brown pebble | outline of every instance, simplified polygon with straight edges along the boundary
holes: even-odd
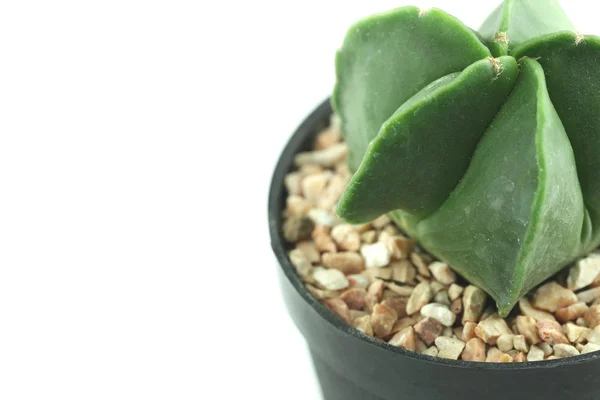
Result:
[[[472,338],[466,342],[465,348],[460,358],[465,361],[482,362],[486,361],[486,346],[484,342],[479,338]]]
[[[392,329],[391,335],[396,333],[399,332],[407,327],[411,327],[420,321],[418,321],[412,317],[406,317],[397,320]]]
[[[525,297],[519,300],[519,306],[522,314],[526,316],[531,317],[538,321],[544,320],[548,320],[555,321],[555,317],[550,313],[545,311],[539,310],[533,307],[527,298]]]
[[[371,317],[371,322],[375,336],[380,338],[384,338],[388,336],[391,332],[394,325],[398,318],[396,312],[391,308],[382,304],[378,304],[373,307],[373,311]]]
[[[536,319],[526,316],[518,316],[516,319],[517,328],[519,333],[525,337],[527,341],[530,345],[535,345],[541,342],[541,340],[538,334]]]
[[[420,311],[422,307],[429,303],[429,302],[433,297],[434,295],[428,283],[422,282],[417,285],[412,292],[408,300],[407,307],[407,314],[412,315]]]
[[[341,252],[339,253],[324,253],[322,256],[322,262],[325,267],[338,270],[342,272],[346,275],[357,274],[364,270],[364,260],[358,253],[350,252]]]
[[[393,261],[390,265],[392,272],[392,280],[403,283],[409,283],[413,282],[416,276],[416,270],[414,266],[407,260],[403,260],[399,261]]]
[[[359,330],[365,334],[369,336],[373,336],[374,334],[371,322],[371,316],[369,315],[365,315],[354,320],[354,327]]]
[[[344,292],[340,297],[348,306],[351,310],[361,310],[365,308],[366,304],[366,299],[367,293],[365,289],[356,288],[352,288]]]
[[[365,300],[367,309],[372,310],[374,306],[382,300],[383,292],[385,288],[384,282],[379,280],[375,280],[369,287],[367,291],[367,295]]]
[[[463,331],[462,338],[463,341],[468,341],[476,337],[475,330],[476,326],[477,328],[477,323],[473,322],[466,322],[463,327]]]
[[[335,253],[337,252],[337,248],[333,240],[330,236],[321,234],[321,235],[314,236],[313,239],[317,248],[320,252],[331,253]]]
[[[561,308],[567,307],[578,302],[577,297],[573,291],[565,288],[553,281],[551,281],[537,289],[531,303],[536,308],[551,312],[554,312]]]
[[[332,125],[331,126],[318,135],[316,138],[313,146],[315,150],[323,150],[333,146],[341,140],[341,135],[339,129]]]
[[[332,299],[327,299],[323,301],[324,305],[328,308],[334,313],[347,323],[350,324],[351,322],[350,314],[350,310],[344,301],[339,298],[334,298]]]
[[[426,344],[430,346],[434,343],[436,338],[441,335],[443,328],[442,324],[437,320],[429,317],[422,320],[415,325],[414,329],[419,338]]]
[[[475,329],[475,334],[485,342],[492,345],[496,345],[498,339],[501,335],[508,334],[512,334],[512,332],[508,326],[505,320],[501,318],[497,315],[495,315],[480,322]]]
[[[427,278],[431,277],[431,274],[423,258],[420,254],[413,252],[410,257],[413,264],[417,269],[418,273],[422,276]]]
[[[396,313],[399,319],[408,316],[406,311],[407,299],[403,297],[395,297],[393,298],[389,298],[382,301],[381,304],[385,305],[393,309]]]
[[[349,251],[359,251],[361,243],[359,233],[355,230],[353,226],[348,224],[341,224],[332,228],[330,235],[341,249]]]
[[[551,346],[558,344],[568,344],[569,342],[567,338],[563,332],[562,327],[558,322],[554,321],[547,320],[537,321],[538,334],[540,338]]]
[[[397,333],[392,337],[388,343],[394,346],[402,348],[406,350],[412,351],[416,351],[416,342],[415,333],[413,328],[409,326],[409,327],[405,328]]]
[[[594,328],[599,325],[600,325],[600,304],[596,304],[596,305],[591,306],[587,312],[585,313],[584,318],[586,322],[588,327],[593,329]]]
[[[296,248],[302,252],[305,255],[307,260],[313,264],[319,263],[320,259],[320,254],[318,249],[313,241],[304,241],[297,243]]]
[[[556,311],[555,316],[560,323],[564,323],[577,320],[577,318],[582,317],[587,312],[589,308],[586,303],[582,302],[578,302],[567,307],[561,308]]]
[[[377,232],[373,230],[371,230],[363,233],[362,233],[360,237],[362,242],[369,244],[373,244],[377,239]]]
[[[467,322],[477,322],[479,321],[484,310],[485,305],[487,300],[487,296],[485,292],[478,288],[472,285],[470,285],[464,290],[462,299],[463,301],[463,308],[464,312],[462,322],[464,325]]]
[[[514,362],[525,362],[527,361],[526,354],[523,352],[519,352],[515,358],[514,356]]]
[[[457,315],[461,313],[463,309],[463,306],[462,299],[459,297],[452,302],[450,308],[453,313]]]
[[[311,219],[305,216],[289,216],[284,222],[283,227],[283,231],[284,237],[288,242],[293,243],[304,240],[310,238],[314,225]]]

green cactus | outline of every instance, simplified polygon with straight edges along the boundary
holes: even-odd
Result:
[[[501,316],[506,316],[523,295],[570,263],[600,245],[600,111],[600,38],[577,34],[556,0],[507,0],[488,18],[478,34],[441,10],[407,7],[368,17],[351,27],[336,58],[337,81],[332,101],[350,150],[348,164],[354,175],[336,209],[339,216],[352,223],[364,223],[386,213],[427,250],[448,263],[466,279],[487,291],[495,299]]]

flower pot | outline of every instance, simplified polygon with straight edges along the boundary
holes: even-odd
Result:
[[[403,350],[366,336],[343,322],[311,295],[305,288],[288,258],[289,248],[281,234],[282,218],[286,195],[284,177],[293,167],[294,154],[309,149],[316,134],[328,124],[332,111],[328,99],[316,109],[301,125],[289,141],[278,162],[270,188],[268,212],[272,248],[278,260],[280,283],[284,301],[295,323],[307,341],[320,382],[325,400],[340,400],[445,399],[449,400],[480,399],[488,400],[503,399],[600,399],[600,352],[570,358],[532,363],[514,363],[504,364],[455,361],[434,358]]]

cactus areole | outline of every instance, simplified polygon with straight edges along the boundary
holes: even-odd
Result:
[[[349,166],[354,175],[336,209],[339,216],[351,223],[364,223],[386,213],[429,252],[448,263],[466,279],[488,292],[496,301],[501,316],[506,316],[522,296],[570,263],[600,245],[600,38],[578,34],[556,0],[506,0],[492,13],[477,33],[441,10],[407,7],[368,17],[351,27],[336,58],[337,81],[332,102],[342,121],[342,131],[350,149]]]

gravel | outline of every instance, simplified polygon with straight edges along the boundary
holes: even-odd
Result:
[[[394,346],[433,357],[480,362],[506,362],[541,361],[574,356],[600,351],[600,254],[594,253],[577,261],[558,277],[547,282],[522,299],[509,318],[500,318],[483,290],[466,282],[452,270],[452,266],[438,260],[420,249],[417,243],[399,231],[387,215],[381,216],[369,224],[355,225],[346,224],[335,215],[335,206],[351,176],[345,162],[347,148],[339,132],[338,120],[334,118],[332,125],[316,137],[314,150],[296,155],[297,170],[288,173],[284,183],[288,192],[282,234],[290,244],[290,259],[309,292],[340,318],[363,334]]]

